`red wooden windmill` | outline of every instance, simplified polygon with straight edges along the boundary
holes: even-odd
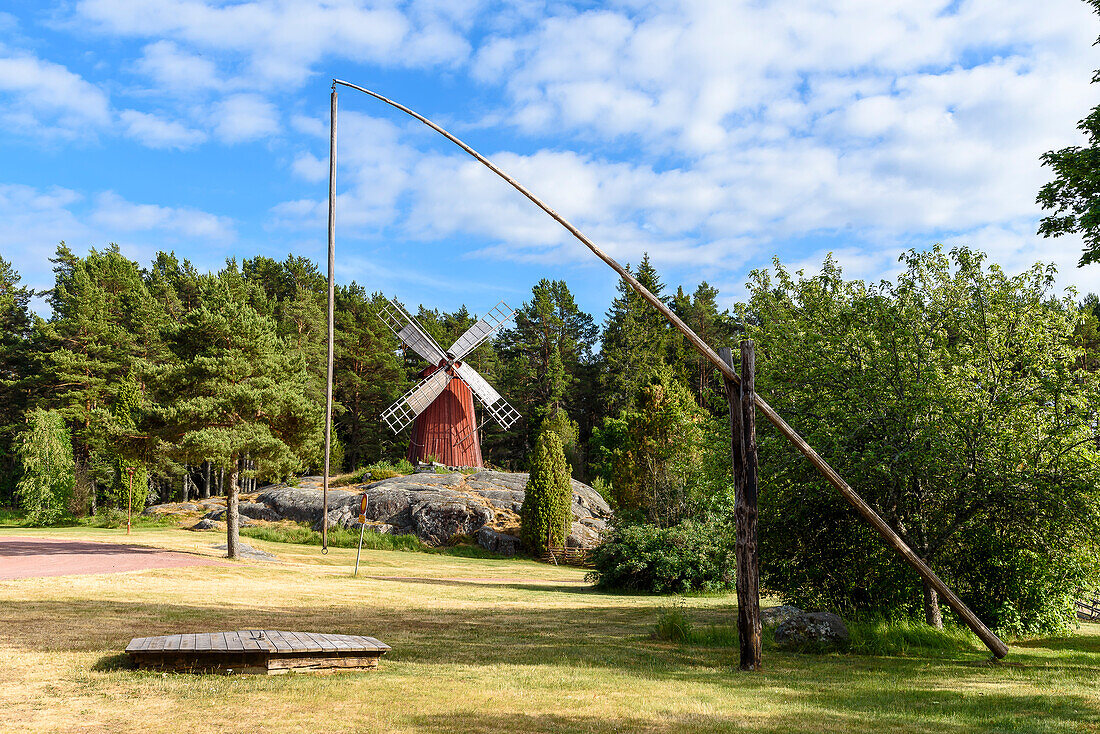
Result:
[[[449,351],[444,351],[419,324],[395,301],[388,301],[379,314],[402,343],[426,360],[430,365],[421,373],[422,381],[382,413],[382,418],[395,434],[413,424],[407,459],[414,462],[423,461],[432,456],[445,465],[479,467],[483,464],[473,402],[474,394],[503,429],[509,428],[520,416],[476,370],[462,359],[495,334],[514,312],[502,301],[458,338]]]

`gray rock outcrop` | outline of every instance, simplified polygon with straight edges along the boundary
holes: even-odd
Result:
[[[328,525],[357,528],[361,493],[367,495],[366,518],[368,527],[378,532],[413,533],[431,545],[443,545],[463,536],[475,539],[483,547],[498,553],[513,554],[519,550],[519,516],[528,474],[484,470],[471,475],[422,473],[386,479],[354,487],[329,490]],[[270,511],[272,517],[310,523],[320,530],[322,519],[322,500],[318,478],[304,478],[297,487],[279,486],[261,490],[255,502]],[[569,547],[590,548],[598,544],[612,512],[605,500],[590,487],[574,480],[572,510],[573,518],[567,543]],[[257,519],[269,519],[258,510],[245,511],[246,502],[241,504],[241,513]]]
[[[820,651],[846,648],[850,640],[849,632],[844,622],[838,615],[828,612],[815,612],[795,615],[780,624],[775,630],[775,641],[781,648],[799,651]]]
[[[779,625],[793,617],[802,614],[802,610],[796,607],[789,605],[779,605],[779,606],[764,608],[760,610],[761,624],[765,628]]]

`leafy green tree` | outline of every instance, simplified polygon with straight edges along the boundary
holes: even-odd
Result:
[[[10,263],[0,257],[0,500],[12,497],[17,475],[17,461],[15,451],[15,438],[21,427],[18,421],[26,410],[30,395],[29,383],[33,372],[32,359],[33,347],[30,341],[32,330],[32,319],[29,305],[34,291],[19,284],[21,279]]]
[[[1072,620],[1071,594],[1076,585],[1093,577],[1100,526],[1100,459],[1094,427],[1098,391],[1096,375],[1076,368],[1079,352],[1073,340],[1081,312],[1070,299],[1053,299],[1054,268],[1038,265],[1012,278],[973,251],[936,249],[904,256],[905,270],[895,281],[872,285],[846,280],[831,257],[817,276],[792,275],[777,263],[775,278],[763,271],[753,272],[746,316],[758,353],[758,390],[853,486],[924,560],[951,584],[977,613],[1003,630],[1019,632],[1049,629]],[[760,431],[762,583],[798,604],[893,614],[922,608],[929,624],[940,624],[939,600],[779,436]]]
[[[322,409],[309,398],[309,373],[300,354],[294,354],[277,334],[276,323],[242,299],[250,294],[237,286],[232,271],[229,278],[208,278],[200,307],[166,329],[165,340],[175,360],[157,371],[152,382],[156,409],[150,411],[156,434],[175,459],[194,464],[209,459],[226,470],[228,556],[235,559],[238,554],[238,527],[239,463],[243,456],[257,462],[266,476],[285,476],[301,467],[305,457],[316,456],[321,439]]]
[[[23,474],[17,485],[17,494],[30,524],[40,526],[52,524],[63,516],[74,484],[74,470],[73,453],[69,431],[62,417],[58,412],[35,409],[28,416],[28,426],[19,437],[18,455]]]
[[[1041,220],[1038,233],[1046,237],[1055,237],[1067,234],[1080,234],[1086,244],[1078,266],[1100,262],[1100,106],[1096,106],[1078,125],[1078,129],[1087,136],[1087,146],[1072,146],[1044,153],[1041,157],[1042,164],[1054,170],[1055,178],[1041,188],[1036,201],[1044,208],[1054,212]],[[1100,13],[1100,0],[1085,0],[1096,12]],[[1093,74],[1093,83],[1100,81],[1100,69]]]
[[[632,398],[657,368],[667,363],[672,334],[670,326],[662,315],[633,290],[625,281],[619,280],[618,295],[607,312],[601,347],[603,405],[607,415],[616,415]],[[662,298],[664,286],[646,253],[634,274],[641,284],[657,297]]]
[[[106,493],[108,501],[115,507],[122,508],[130,504],[139,511],[145,506],[149,493],[148,472],[141,458],[148,446],[148,438],[138,427],[144,422],[145,402],[136,368],[132,367],[119,388],[104,426],[108,439],[107,453],[112,456],[112,467],[114,472]],[[134,469],[132,483],[128,469]]]
[[[526,548],[535,552],[544,550],[549,546],[564,546],[571,518],[572,487],[566,461],[559,437],[555,432],[547,430],[540,433],[531,459],[530,472],[521,509],[521,538]]]
[[[666,366],[650,373],[649,382],[638,387],[633,404],[624,409],[615,417],[606,419],[594,433],[592,451],[596,471],[610,485],[617,511],[637,514],[647,522],[664,527],[669,527],[704,510],[707,501],[698,493],[702,480],[702,459],[707,431],[712,429],[713,419],[699,406],[686,386],[674,377],[670,368]]]

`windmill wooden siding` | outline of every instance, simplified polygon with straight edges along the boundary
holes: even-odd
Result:
[[[429,456],[434,456],[437,461],[451,467],[481,467],[483,463],[474,411],[473,396],[469,387],[459,377],[452,377],[447,387],[413,422],[407,458],[412,462],[427,461]],[[426,377],[442,367],[442,365],[423,370],[420,377]]]

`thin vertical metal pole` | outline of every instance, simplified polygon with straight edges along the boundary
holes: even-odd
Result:
[[[336,183],[337,94],[334,84],[331,92],[330,115],[330,157],[328,228],[328,311],[327,334],[327,364],[323,496],[322,529],[322,553],[328,553],[327,537],[328,511],[327,493],[329,486],[331,447],[332,407],[334,357],[334,283]]]
[[[361,531],[358,546],[353,576],[357,576],[358,568],[359,567],[362,545],[364,538],[365,527],[365,523],[360,523],[361,527]]]

